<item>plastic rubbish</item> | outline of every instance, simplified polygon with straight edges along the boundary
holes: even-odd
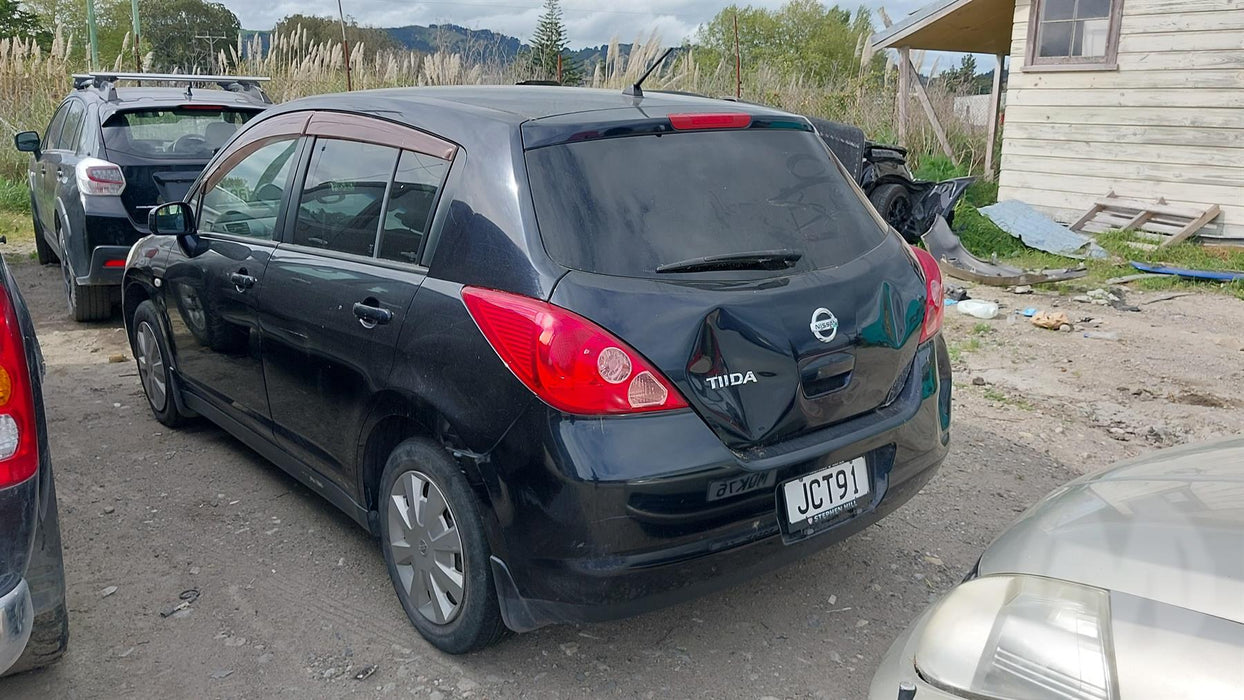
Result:
[[[1038,309],[1034,307],[1029,307],[1022,310],[1022,315],[1028,318],[1033,317],[1037,312],[1038,314]]]
[[[971,299],[967,299],[960,302],[956,305],[960,313],[983,319],[992,319],[996,317],[999,309],[996,303],[986,301]]]

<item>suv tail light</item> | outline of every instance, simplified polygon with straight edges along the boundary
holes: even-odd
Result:
[[[0,285],[0,489],[23,482],[34,474],[38,465],[37,435],[35,427],[34,403],[24,344],[16,313],[8,292]]]
[[[944,312],[944,291],[941,273],[937,261],[930,253],[923,249],[910,247],[912,254],[921,267],[926,286],[926,301],[924,318],[920,341],[922,343],[934,336],[942,327]]]
[[[116,164],[96,158],[84,158],[76,165],[75,174],[79,192],[84,195],[119,195],[124,191],[126,184],[121,168]]]
[[[469,312],[487,339],[506,365],[524,385],[550,406],[563,412],[582,415],[623,414],[687,408],[686,400],[663,375],[634,350],[608,332],[583,317],[549,303],[518,295],[480,288],[467,287],[462,290],[462,298]]]

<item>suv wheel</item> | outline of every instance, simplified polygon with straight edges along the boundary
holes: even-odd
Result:
[[[35,208],[34,200],[32,195],[31,200],[31,206],[32,226],[34,234],[37,259],[41,265],[45,265],[57,262],[59,259],[45,238],[45,233],[42,226]]]
[[[441,447],[425,439],[410,439],[399,445],[389,457],[381,481],[380,521],[382,545],[389,574],[405,612],[423,637],[439,649],[453,655],[471,652],[493,644],[507,632],[500,614],[491,570],[490,551],[482,528],[479,502],[457,465]]]
[[[179,410],[175,396],[171,372],[168,361],[168,345],[154,304],[148,300],[138,305],[133,318],[134,337],[132,347],[138,368],[138,374],[150,407],[156,419],[166,426],[174,428],[180,426],[188,417]]]
[[[65,252],[61,256],[61,267],[64,278],[69,311],[74,320],[79,322],[103,320],[110,318],[112,310],[112,301],[111,288],[107,286],[78,284],[68,261],[69,255]],[[60,239],[62,251],[68,251],[62,231]]]

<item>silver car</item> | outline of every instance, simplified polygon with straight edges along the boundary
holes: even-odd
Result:
[[[1244,437],[1227,441],[1160,451],[1063,485],[1032,507],[987,548],[969,578],[925,611],[888,650],[872,682],[870,699],[958,700],[969,699],[1149,700],[1244,698]]]

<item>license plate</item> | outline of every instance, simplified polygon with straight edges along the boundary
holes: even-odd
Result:
[[[713,501],[750,492],[772,487],[777,479],[774,470],[762,473],[753,473],[727,480],[718,481],[710,483],[707,492],[707,501]]]
[[[812,524],[825,520],[837,514],[859,499],[869,494],[870,488],[866,461],[862,456],[847,462],[837,464],[809,475],[783,484],[788,520],[792,524]]]

